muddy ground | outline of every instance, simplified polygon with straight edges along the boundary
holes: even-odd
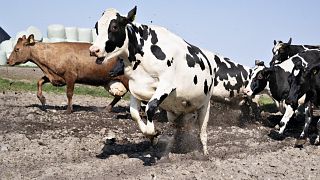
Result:
[[[227,106],[215,103],[211,109],[208,130],[209,160],[199,160],[197,133],[196,129],[178,132],[175,141],[170,141],[175,133],[172,123],[166,121],[165,115],[157,114],[156,127],[164,133],[159,140],[159,144],[165,144],[165,142],[175,142],[167,160],[159,161],[155,156],[160,148],[151,146],[150,141],[141,134],[130,117],[127,101],[122,101],[114,107],[113,113],[108,113],[102,110],[112,99],[74,95],[74,113],[70,115],[64,114],[66,107],[66,96],[48,93],[44,93],[47,99],[47,107],[43,109],[34,92],[22,92],[6,91],[0,93],[0,179],[158,179],[314,179],[320,179],[320,149],[308,141],[303,148],[294,148],[295,137],[298,136],[303,124],[300,120],[291,121],[285,134],[285,138],[279,140],[272,134],[274,125],[280,120],[281,116],[263,112],[261,119],[243,122],[239,110],[231,109]],[[41,72],[33,68],[16,68],[0,68],[0,77],[30,80],[41,77]]]

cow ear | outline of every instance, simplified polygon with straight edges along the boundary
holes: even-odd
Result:
[[[24,35],[20,38],[25,39],[26,39],[26,35]]]
[[[255,61],[255,65],[258,66],[264,66],[264,61],[256,60]]]
[[[30,35],[29,36],[27,40],[27,45],[34,45],[35,44],[34,35],[32,34]]]
[[[274,72],[274,68],[272,67],[268,68],[265,68],[263,71],[263,76],[266,78],[264,79],[268,79],[271,73]]]
[[[278,44],[277,43],[276,40],[273,41],[274,45]]]
[[[127,19],[129,22],[133,22],[135,18],[137,9],[137,7],[136,5],[133,9],[128,12]]]
[[[291,36],[287,44],[290,45],[291,45],[292,40]]]

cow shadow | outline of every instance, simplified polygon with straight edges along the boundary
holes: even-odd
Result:
[[[284,115],[270,115],[263,121],[263,125],[267,127],[272,128],[269,133],[268,135],[271,139],[281,141],[288,137],[291,137],[296,139],[299,138],[304,126],[304,116],[302,115],[294,115],[290,120],[287,125],[283,134],[279,134],[278,132],[278,128],[276,128],[280,122],[283,116]],[[310,124],[311,131],[310,132],[310,133],[313,132],[313,124]]]
[[[27,108],[37,108],[41,110],[42,111],[46,112],[49,110],[63,111],[64,113],[67,109],[67,105],[57,106],[59,105],[43,105],[45,106],[38,104],[33,104],[25,106]],[[73,106],[73,112],[107,112],[106,107],[90,106],[83,106],[75,104]],[[112,108],[112,113],[127,113],[129,112],[129,108],[128,107],[116,106]]]
[[[164,135],[160,136],[155,145],[148,140],[137,143],[129,142],[129,141],[117,143],[115,139],[109,139],[105,142],[100,154],[97,154],[96,157],[100,159],[106,159],[113,155],[118,155],[125,154],[129,158],[136,158],[142,160],[144,166],[151,166],[159,162],[165,162],[170,161],[169,157],[169,153],[187,154],[188,153],[196,150],[200,151],[201,147],[200,139],[193,134],[186,132],[180,132],[175,133],[175,135]]]

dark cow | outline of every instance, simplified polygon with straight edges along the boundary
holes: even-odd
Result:
[[[279,134],[283,133],[288,122],[294,113],[294,109],[289,105],[284,102],[284,101],[288,95],[290,87],[288,81],[288,77],[292,71],[295,62],[300,61],[306,64],[311,63],[317,61],[317,58],[320,54],[320,50],[309,50],[297,54],[287,60],[273,66],[269,67],[265,67],[258,71],[256,75],[252,76],[252,81],[249,82],[248,86],[245,91],[246,94],[251,95],[258,93],[264,89],[268,85],[270,89],[271,97],[276,101],[278,106],[283,106],[285,109],[284,115],[280,122],[280,127]],[[303,95],[299,104],[303,104],[304,97]]]
[[[306,94],[305,103],[305,124],[304,128],[297,141],[296,140],[296,145],[299,146],[303,145],[308,135],[309,126],[313,117],[313,112],[314,106],[319,107],[320,103],[320,77],[319,73],[320,69],[320,56],[319,56],[316,63],[305,64],[301,61],[296,62],[293,70],[288,79],[290,87],[290,91],[286,100],[286,103],[296,108],[298,104],[298,100],[302,95]],[[320,119],[318,119],[317,127],[318,131],[318,135],[315,141],[315,145],[320,143],[319,134],[320,136]]]
[[[278,41],[274,40],[274,47],[272,48],[273,56],[273,57],[270,63],[270,66],[280,63],[299,53],[304,51],[316,49],[320,49],[320,46],[308,45],[291,45],[292,39],[291,37],[287,43],[280,41]]]

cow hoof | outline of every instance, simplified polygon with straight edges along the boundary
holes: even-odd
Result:
[[[156,162],[158,164],[161,163],[159,164],[164,163],[171,163],[171,159],[170,159],[169,155],[164,155],[166,156],[158,157],[159,161],[158,159]]]
[[[314,145],[320,145],[320,141],[319,137],[317,137],[314,143]]]
[[[41,102],[42,106],[45,106],[46,102],[46,98],[43,96],[39,98],[40,102]]]
[[[197,151],[195,151],[194,153],[193,151],[192,158],[193,160],[204,161],[208,161],[209,159],[209,155],[206,155],[201,152]]]
[[[72,113],[72,110],[68,109],[64,112],[64,114],[68,114],[67,115]]]
[[[299,148],[303,148],[303,146],[306,142],[306,138],[300,138],[296,140],[294,147]]]
[[[153,146],[157,145],[161,134],[162,134],[161,131],[157,130],[156,131],[155,135],[148,135],[147,138],[149,138]]]
[[[112,111],[113,106],[112,108],[112,106],[108,106],[104,109],[109,113],[113,112]]]
[[[270,137],[275,140],[284,140],[285,138],[286,137],[282,134],[284,133],[279,133],[279,132],[275,130],[271,130],[269,134],[267,135]]]
[[[279,126],[282,127],[286,124],[285,123],[281,121],[280,120]]]

